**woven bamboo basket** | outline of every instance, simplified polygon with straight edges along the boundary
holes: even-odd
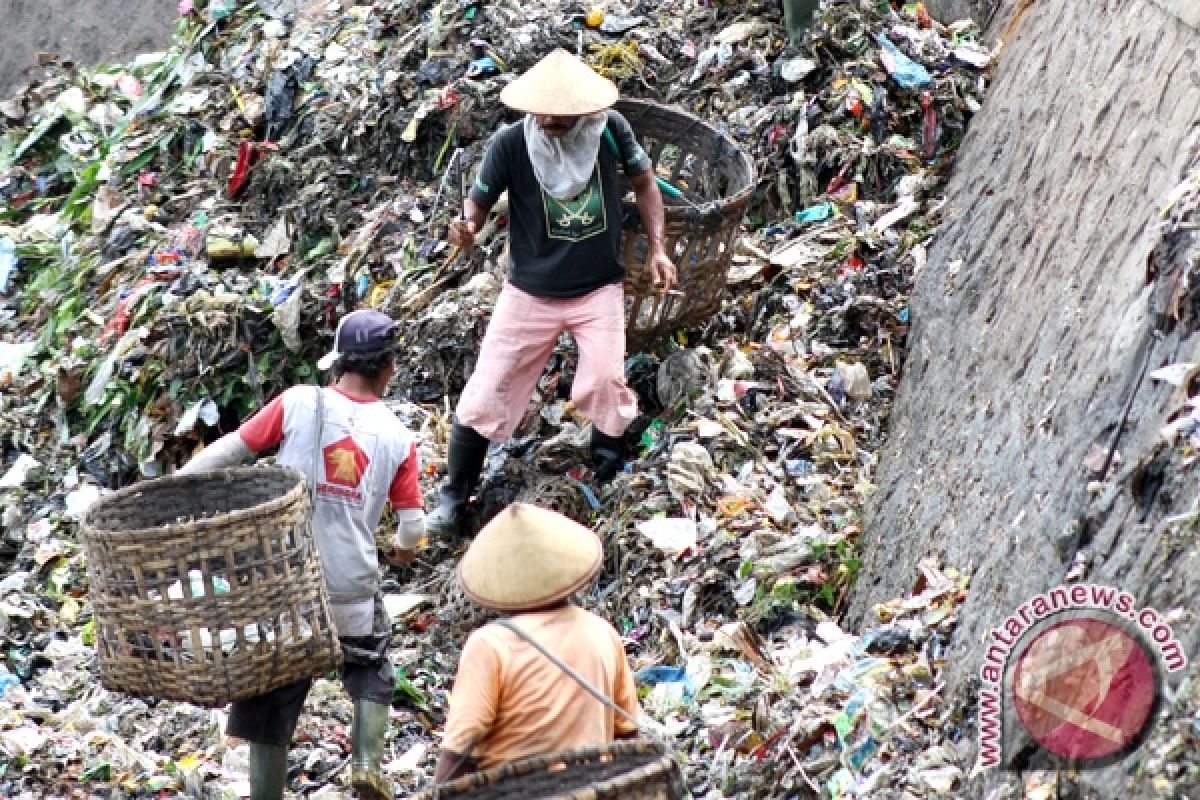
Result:
[[[753,160],[727,136],[692,114],[645,101],[627,99],[619,101],[615,108],[626,117],[645,150],[655,163],[658,175],[682,192],[682,199],[663,194],[665,209],[664,245],[676,264],[679,295],[663,295],[656,289],[648,262],[649,244],[633,201],[625,202],[624,260],[628,270],[625,282],[627,349],[633,353],[676,330],[707,320],[721,308],[734,242],[757,182]]]
[[[682,771],[677,761],[662,745],[646,740],[615,741],[603,746],[573,750],[525,759],[471,775],[429,789],[418,795],[416,800],[616,800],[679,800],[686,796]]]
[[[183,701],[214,708],[337,668],[341,655],[310,524],[310,505],[305,476],[294,469],[278,467],[242,467],[192,475],[166,477],[136,484],[98,501],[86,515],[82,527],[94,616],[100,680],[107,688],[135,695]]]

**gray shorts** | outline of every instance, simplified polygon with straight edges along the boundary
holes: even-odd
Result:
[[[373,628],[370,636],[344,638],[340,640],[344,661],[341,673],[342,683],[352,700],[364,699],[373,702],[391,704],[396,681],[394,668],[386,653],[390,637],[390,621],[383,606],[382,593],[375,596]],[[226,729],[226,735],[265,745],[288,745],[292,740],[312,679],[304,679],[278,688],[260,696],[232,703]]]

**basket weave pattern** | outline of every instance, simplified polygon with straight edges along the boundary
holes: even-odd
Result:
[[[619,100],[615,108],[625,116],[661,176],[684,194],[682,199],[663,196],[665,208],[664,246],[676,265],[679,295],[662,295],[653,283],[653,276],[647,262],[650,243],[641,226],[635,203],[625,203],[624,260],[628,270],[625,282],[627,348],[632,352],[680,328],[707,320],[721,308],[735,238],[757,182],[753,160],[728,137],[692,114],[645,101]]]
[[[107,688],[135,695],[183,701],[206,707],[222,706],[337,667],[341,657],[310,524],[309,499],[305,477],[296,470],[279,467],[246,467],[149,480],[105,497],[89,510],[82,527],[95,620],[100,680]]]
[[[613,742],[599,747],[585,748],[524,759],[461,778],[427,790],[417,796],[417,800],[617,800],[679,800],[686,795],[682,771],[678,763],[661,744],[645,740]]]

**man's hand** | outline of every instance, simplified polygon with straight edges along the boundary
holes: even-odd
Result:
[[[674,288],[676,284],[676,269],[673,262],[661,248],[651,254],[650,263],[654,285],[664,294]]]
[[[478,226],[474,220],[459,217],[450,222],[447,239],[453,244],[465,251],[471,249],[475,243],[475,237],[478,231]]]

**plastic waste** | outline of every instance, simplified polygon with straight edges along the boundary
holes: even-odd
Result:
[[[0,671],[0,698],[4,698],[10,687],[16,686],[20,686],[21,682],[19,677],[6,670]]]
[[[11,280],[17,268],[16,244],[9,236],[0,236],[0,295],[8,292]]]
[[[900,86],[905,89],[922,89],[931,86],[933,82],[931,77],[925,67],[909,58],[886,36],[880,34],[875,37],[882,49],[880,56],[882,62],[889,75]]]
[[[796,221],[805,223],[814,222],[820,222],[831,218],[836,212],[835,206],[831,203],[821,203],[796,212],[795,217]]]
[[[0,488],[19,488],[25,484],[32,470],[39,466],[41,462],[27,453],[21,453],[0,479]]]

